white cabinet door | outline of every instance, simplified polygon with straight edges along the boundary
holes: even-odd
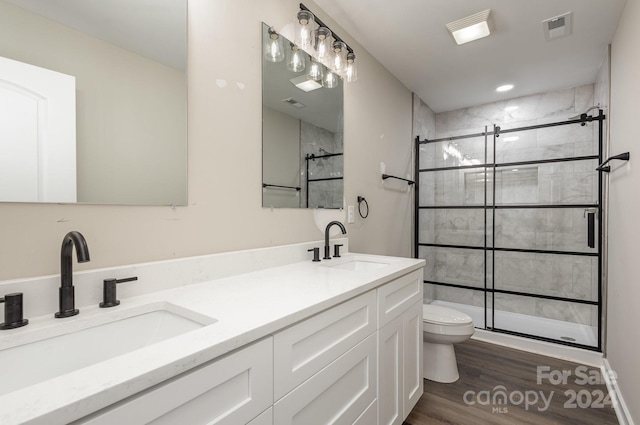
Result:
[[[294,388],[299,385],[336,359],[376,330],[376,291],[371,291],[316,315],[285,330],[274,335],[274,374],[276,378],[274,384],[274,399],[278,400]]]
[[[234,425],[247,423],[273,404],[273,349],[272,338],[267,338],[245,348],[186,373],[105,409],[79,422],[83,424],[100,425],[126,424],[183,425]]]
[[[377,369],[377,335],[373,333],[368,337],[287,395],[274,404],[274,423],[278,425],[314,425],[318,424],[351,425],[357,422],[376,399]]]
[[[378,409],[379,425],[400,425],[409,414],[423,393],[422,362],[422,300],[420,300],[378,331],[379,378],[378,387]]]
[[[380,329],[392,320],[402,314],[414,304],[418,301],[422,301],[423,289],[423,277],[422,268],[392,281],[378,288],[378,328]]]
[[[378,335],[379,376],[378,387],[378,425],[398,425],[403,423],[403,337],[402,333],[403,325],[403,315],[395,319],[379,330]]]
[[[423,351],[422,306],[422,300],[416,303],[406,312],[402,315],[403,326],[403,378],[403,420],[407,417],[418,401],[423,393],[423,360],[422,362]]]

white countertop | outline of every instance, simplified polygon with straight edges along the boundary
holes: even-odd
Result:
[[[0,337],[0,349],[28,342],[35,335],[49,332],[53,335],[58,327],[84,327],[99,324],[106,315],[125,317],[152,303],[169,303],[218,320],[215,323],[149,346],[7,394],[0,398],[0,423],[4,425],[17,424],[65,424],[80,418],[195,367],[257,340],[398,277],[423,267],[424,260],[347,253],[341,258],[314,263],[310,261],[301,262],[180,287],[121,300],[121,306],[102,310],[96,306],[82,308],[79,315],[64,319],[54,319],[53,314],[30,319],[30,324],[23,328],[4,332]],[[389,264],[376,270],[354,271],[329,267],[353,260],[379,262]],[[42,354],[42,363],[47,361],[47,352]]]

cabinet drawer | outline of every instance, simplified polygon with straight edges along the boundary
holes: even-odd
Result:
[[[294,388],[329,364],[366,337],[376,330],[376,296],[375,291],[371,291],[321,313],[274,335],[274,399],[278,400]]]
[[[360,420],[363,414],[367,412],[376,398],[377,386],[377,365],[376,334],[374,333],[335,361],[274,404],[274,423],[280,425],[307,425],[314,424],[351,425]]]
[[[378,311],[378,328],[381,328],[394,319],[399,316],[418,301],[422,301],[423,295],[423,274],[422,269],[420,269],[398,278],[382,286],[377,289]]]
[[[100,411],[78,422],[82,424],[98,425],[129,424],[185,424],[232,425],[245,424],[270,407],[273,401],[272,380],[273,343],[270,337],[248,347],[172,379],[155,387]]]

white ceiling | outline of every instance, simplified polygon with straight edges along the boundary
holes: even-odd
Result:
[[[606,51],[606,47],[612,40],[625,0],[328,0],[314,1],[405,85],[422,99],[437,113],[535,93],[593,83]],[[490,36],[458,47],[444,25],[485,9],[491,9],[494,29]],[[570,36],[550,41],[544,39],[542,20],[573,11],[573,32]],[[515,88],[508,93],[496,93],[495,87],[508,83],[514,84]]]

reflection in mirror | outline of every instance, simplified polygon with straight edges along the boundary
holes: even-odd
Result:
[[[313,72],[322,72],[324,76],[328,72],[323,65],[311,61],[309,56],[284,37],[263,24],[262,76],[263,98],[263,207],[308,208],[343,208],[343,83],[341,78],[334,74],[332,79],[316,82],[308,75]],[[335,87],[328,87],[336,83]]]
[[[0,120],[0,202],[74,202],[103,204],[186,205],[186,0],[95,0],[0,0],[0,115],[10,118]]]

